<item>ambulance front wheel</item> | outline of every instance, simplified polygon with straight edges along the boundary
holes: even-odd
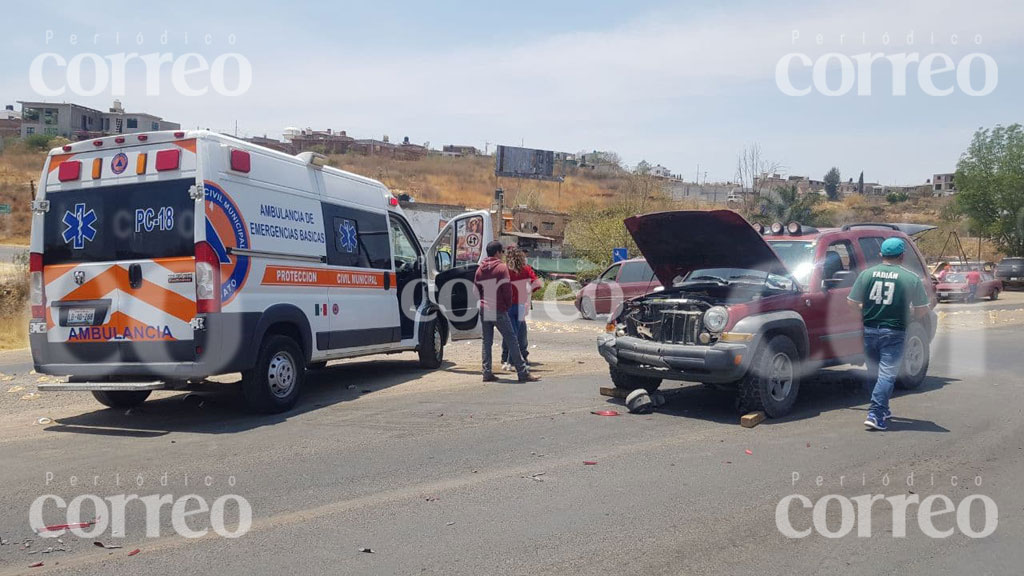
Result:
[[[424,329],[419,349],[419,363],[422,368],[433,369],[439,368],[443,364],[444,342],[444,335],[441,324],[436,320],[432,320],[424,325]]]
[[[95,399],[104,405],[113,408],[129,408],[137,406],[141,404],[148,398],[151,393],[148,389],[141,391],[93,391],[92,393]]]
[[[299,346],[291,338],[281,335],[271,335],[266,338],[262,344],[256,363],[251,370],[243,372],[241,386],[243,398],[251,410],[266,413],[278,413],[287,411],[294,407],[299,396],[305,368],[303,355]]]

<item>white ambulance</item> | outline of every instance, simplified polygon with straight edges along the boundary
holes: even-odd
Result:
[[[476,292],[470,284],[487,241],[494,236],[488,212],[471,212],[452,219],[426,254],[387,187],[378,182],[326,166],[324,157],[309,152],[293,156],[206,131],[176,131],[112,136],[72,143],[49,152],[32,212],[30,341],[36,372],[71,376],[67,383],[39,384],[41,390],[90,390],[105,406],[126,407],[143,402],[154,389],[182,389],[211,375],[241,372],[243,397],[257,411],[278,412],[290,409],[298,400],[305,370],[322,368],[328,360],[416,350],[423,367],[439,367],[447,340],[479,335]]]

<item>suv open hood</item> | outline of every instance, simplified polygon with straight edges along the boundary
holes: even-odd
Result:
[[[763,271],[771,274],[788,275],[786,267],[758,232],[740,214],[727,210],[710,211],[679,211],[655,213],[627,218],[624,223],[643,255],[664,286],[671,286],[676,277],[684,276],[692,270],[706,268],[738,268]]]

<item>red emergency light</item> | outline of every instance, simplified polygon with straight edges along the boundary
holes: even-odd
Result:
[[[80,178],[81,168],[81,161],[64,161],[58,167],[58,179],[62,182],[78,180]]]
[[[231,149],[230,154],[230,168],[238,172],[249,173],[251,168],[251,158],[249,153],[245,151],[236,149]]]
[[[143,142],[148,140],[148,136],[144,134],[141,134],[137,136],[138,141]]]
[[[161,171],[174,170],[178,169],[180,161],[180,149],[169,149],[156,152],[156,157],[155,166],[157,171]]]

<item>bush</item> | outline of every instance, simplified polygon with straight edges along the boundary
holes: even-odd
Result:
[[[33,134],[24,138],[24,143],[28,148],[40,150],[47,150],[51,148],[50,143],[54,138],[53,136],[42,134]]]
[[[909,195],[905,192],[890,192],[886,197],[887,202],[891,204],[895,204],[905,202],[909,199]]]

